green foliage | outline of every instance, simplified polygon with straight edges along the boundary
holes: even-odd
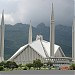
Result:
[[[7,62],[2,61],[0,64],[0,66],[1,66],[5,67],[6,63]]]
[[[2,66],[0,66],[0,71],[3,71],[4,69],[4,67]]]
[[[40,59],[35,59],[37,60],[33,60],[33,67],[38,69],[39,68],[40,69],[43,65],[43,64]]]
[[[71,69],[75,70],[75,64],[73,64],[75,63],[71,64],[71,67],[70,65]]]
[[[47,65],[48,66],[50,66],[48,65],[53,66],[53,63],[49,61],[48,60]]]
[[[10,68],[11,69],[18,68],[18,65],[14,62],[10,61],[4,62],[3,60],[0,64],[0,66],[3,66],[5,68]]]
[[[43,68],[47,68],[47,64],[43,64]]]
[[[23,69],[23,70],[27,70],[27,66],[26,65]]]
[[[19,64],[18,67],[22,67],[22,64]]]
[[[33,67],[33,64],[31,63],[25,65],[29,68],[30,71],[31,67]]]
[[[11,69],[12,67],[12,69],[17,68],[18,68],[18,66],[15,62],[9,61],[6,62],[6,67]]]

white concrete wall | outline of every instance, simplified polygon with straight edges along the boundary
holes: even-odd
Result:
[[[24,51],[23,49],[23,53],[22,51],[18,56],[13,59],[13,62],[14,60],[17,64],[21,64],[32,63],[33,61],[34,60],[39,59],[43,62],[46,60],[36,52],[36,51],[29,47],[27,47]]]
[[[55,57],[63,57],[63,55],[60,51],[59,48],[55,54]]]

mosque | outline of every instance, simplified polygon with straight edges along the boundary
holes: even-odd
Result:
[[[52,11],[51,15],[50,30],[50,42],[49,42],[45,40],[44,40],[42,35],[38,35],[36,36],[36,40],[32,41],[32,36],[33,38],[32,33],[32,29],[31,20],[30,22],[29,31],[29,35],[28,44],[25,45],[21,47],[20,48],[14,55],[10,57],[7,61],[13,61],[17,63],[18,64],[22,64],[31,63],[34,61],[32,60],[39,59],[44,63],[48,62],[49,61],[53,62],[55,64],[71,64],[69,63],[74,62],[75,64],[75,38],[74,40],[75,36],[75,19],[73,24],[72,27],[72,58],[70,57],[66,57],[61,47],[60,46],[55,44],[55,25],[54,14],[53,3],[52,6]],[[1,27],[2,25],[1,29],[3,30],[0,30],[1,33],[0,34],[1,35],[0,38],[0,62],[4,60],[4,11],[2,14],[2,18]]]

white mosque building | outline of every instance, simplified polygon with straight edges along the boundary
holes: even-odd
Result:
[[[32,31],[31,20],[30,22],[29,33],[29,37],[28,44],[25,45],[21,47],[20,48],[14,55],[7,60],[8,61],[13,61],[17,63],[18,64],[32,63],[34,61],[32,60],[39,59],[44,63],[50,61],[54,63],[55,64],[68,64],[72,62],[72,60],[75,64],[75,19],[73,24],[72,27],[72,58],[68,57],[66,57],[61,47],[55,44],[55,27],[54,14],[53,3],[52,5],[52,9],[50,27],[50,42],[44,40],[42,35],[38,35],[36,36],[36,40],[34,41],[32,41]],[[2,14],[2,19],[0,29],[0,62],[3,61],[4,61],[4,31],[5,27],[4,22],[4,10]]]
[[[54,15],[53,4],[52,5],[52,9],[50,27],[50,42],[43,40],[43,36],[42,35],[38,35],[36,36],[36,40],[34,41],[32,41],[32,31],[31,20],[30,22],[29,33],[29,37],[28,44],[25,45],[20,48],[12,57],[7,60],[9,61],[13,61],[17,63],[18,64],[32,63],[34,61],[32,60],[39,59],[44,63],[48,62],[50,60],[52,62],[56,63],[56,64],[60,63],[64,63],[68,64],[71,60],[71,58],[70,57],[66,57],[60,46],[56,45],[55,42],[55,26],[54,21],[55,23],[54,19]]]
[[[14,61],[18,64],[32,63],[34,61],[32,60],[39,59],[43,62],[46,62],[46,59],[50,57],[50,42],[43,40],[42,36],[40,35],[38,36],[37,34],[36,40],[21,47],[9,60],[10,61]],[[65,57],[65,55],[62,50],[60,46],[56,45],[54,45],[54,57]]]

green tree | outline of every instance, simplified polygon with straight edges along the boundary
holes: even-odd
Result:
[[[46,63],[48,68],[49,68],[49,70],[52,68],[50,67],[54,65],[53,64],[51,61],[49,61]]]
[[[37,60],[33,60],[33,67],[38,69],[39,68],[40,69],[43,65],[43,64],[40,59],[35,59]]]
[[[74,70],[75,70],[75,64],[73,62],[73,65],[72,63],[70,67]]]
[[[14,68],[18,68],[18,66],[15,62],[9,61],[6,62],[6,67],[12,69],[13,71]]]
[[[0,64],[0,66],[1,66],[5,67],[6,63],[7,62],[2,61]]]
[[[26,65],[23,69],[23,70],[27,70],[27,66]]]
[[[3,71],[4,69],[4,67],[2,66],[0,66],[0,71]]]
[[[18,67],[22,67],[22,64],[19,64]]]
[[[53,66],[53,63],[49,61],[48,60],[47,65],[48,66],[50,66],[48,65]]]

